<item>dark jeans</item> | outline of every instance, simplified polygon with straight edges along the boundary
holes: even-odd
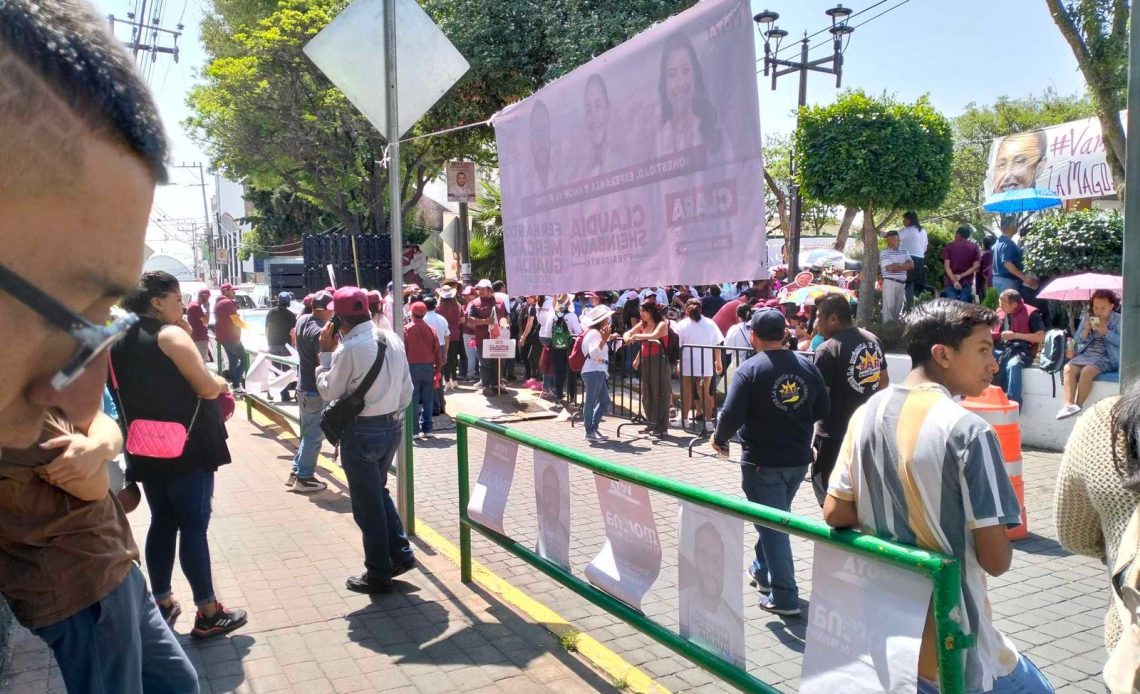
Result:
[[[62,621],[38,629],[34,632],[47,643],[54,653],[68,692],[110,694],[197,694],[199,690],[197,674],[174,634],[163,620],[139,569],[134,566],[119,586],[98,602]]]
[[[1003,388],[1009,400],[1022,404],[1022,372],[1032,361],[1020,350],[1008,347],[1001,350],[994,349],[994,355],[999,367],[993,378],[993,384]]]
[[[142,485],[152,516],[146,540],[145,555],[148,572],[156,599],[163,600],[171,596],[171,580],[177,546],[180,565],[191,587],[195,604],[208,604],[216,599],[212,583],[210,552],[207,535],[210,520],[215,471],[201,469],[168,479],[147,481]]]
[[[413,559],[413,554],[395,505],[387,488],[387,479],[395,454],[401,444],[404,424],[401,416],[391,420],[381,417],[359,417],[345,428],[340,448],[344,471],[348,480],[353,517],[362,533],[366,569],[371,580],[390,579],[393,567],[407,563]]]
[[[460,374],[465,376],[467,372],[467,356],[461,340],[452,340],[448,342],[447,357],[444,369],[444,378],[448,381],[453,381],[457,380]]]
[[[522,345],[520,352],[520,358],[524,364],[525,372],[524,377],[528,380],[541,378],[541,373],[538,365],[542,349],[542,345],[536,340],[530,340],[528,337],[528,341]]]
[[[501,372],[501,363],[505,360],[499,359],[480,358],[479,363],[481,383],[484,388],[497,388]]]
[[[433,415],[435,394],[434,379],[434,364],[409,364],[413,388],[411,406],[413,410],[413,428],[416,433],[422,432],[430,434],[433,430]]]
[[[755,547],[756,558],[750,567],[751,573],[767,580],[772,589],[771,600],[777,608],[798,608],[798,591],[789,537],[786,533],[756,525],[759,537]],[[741,467],[742,473],[742,488],[749,501],[789,512],[793,499],[809,468],[807,465],[794,467],[765,467],[744,463]]]
[[[569,372],[569,365],[568,360],[570,349],[557,349],[551,348],[551,360],[554,372],[554,393],[558,399],[562,399],[566,389],[566,383]],[[571,384],[571,399],[573,399],[573,384]]]
[[[248,358],[241,341],[232,341],[230,342],[222,342],[221,344],[226,354],[227,360],[229,380],[233,389],[243,388],[245,381],[245,374],[248,367]]]
[[[961,289],[956,289],[952,286],[944,288],[942,293],[943,297],[961,301],[969,303],[973,303],[973,280],[961,286]]]

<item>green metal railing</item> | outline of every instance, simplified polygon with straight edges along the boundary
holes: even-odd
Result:
[[[602,460],[528,434],[464,414],[456,416],[459,492],[461,580],[472,581],[471,530],[473,529],[558,582],[723,680],[745,691],[770,693],[778,690],[708,650],[693,643],[515,541],[471,519],[467,510],[470,499],[468,431],[472,428],[499,435],[554,456],[608,478],[634,483],[656,492],[711,508],[742,520],[845,550],[926,576],[933,582],[933,608],[941,691],[947,694],[964,693],[964,651],[973,645],[973,636],[964,634],[951,613],[958,609],[961,593],[961,570],[957,559],[848,530],[837,530],[811,519]]]
[[[413,434],[414,430],[412,408],[409,407],[405,412],[404,456],[406,461],[407,476],[403,481],[404,514],[402,519],[408,536],[416,535],[416,521],[414,495],[414,457]],[[297,426],[299,436],[303,436],[303,427],[300,417],[255,394],[247,393],[244,397],[247,414],[247,418],[251,418],[254,405],[273,412]],[[283,357],[247,350],[247,355],[251,357],[249,361],[262,354],[276,363],[299,368],[298,360],[288,357]],[[397,469],[395,473],[398,481],[401,473]],[[219,346],[219,363],[221,351]]]

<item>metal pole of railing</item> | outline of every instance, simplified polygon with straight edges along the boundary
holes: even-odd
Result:
[[[401,478],[406,474],[406,479],[399,479],[403,484],[403,488],[405,512],[403,519],[407,535],[414,536],[416,524],[414,493],[414,458],[413,447],[414,419],[413,413],[415,408],[414,404],[406,409],[405,413],[404,452],[405,464],[401,471]]]
[[[464,522],[467,518],[467,510],[469,502],[469,470],[468,425],[457,418],[457,443],[459,498],[460,524],[459,531],[461,560],[460,564],[461,574],[461,581],[466,583],[472,581],[471,542],[471,534],[470,527]]]

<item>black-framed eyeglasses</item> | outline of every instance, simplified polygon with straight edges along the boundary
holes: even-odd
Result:
[[[72,311],[0,263],[0,288],[53,325],[66,333],[78,343],[77,348],[63,368],[52,377],[50,384],[54,390],[63,390],[73,383],[93,361],[126,335],[127,331],[138,321],[138,315],[128,313],[101,326],[91,322]]]

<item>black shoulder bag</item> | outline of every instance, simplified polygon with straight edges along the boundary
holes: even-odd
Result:
[[[344,431],[351,422],[362,412],[365,405],[364,397],[375,381],[384,363],[387,345],[384,341],[377,340],[377,353],[375,361],[361,383],[351,394],[333,401],[325,410],[321,417],[320,426],[327,440],[334,446],[338,446]]]

